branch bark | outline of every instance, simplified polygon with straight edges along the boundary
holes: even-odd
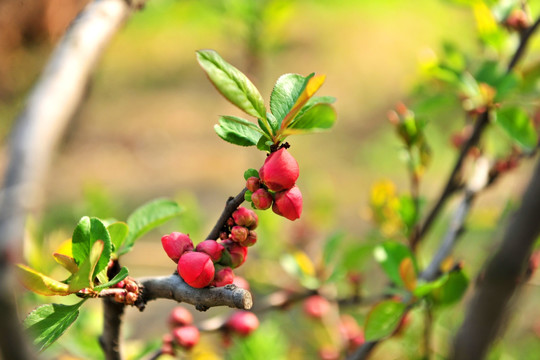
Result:
[[[103,350],[106,360],[121,360],[121,353],[120,349],[121,339],[121,329],[122,317],[124,313],[125,305],[116,302],[109,298],[103,298],[104,321],[103,332],[99,339],[100,344]]]
[[[220,233],[225,226],[227,221],[232,215],[232,214],[244,201],[244,196],[248,188],[244,188],[240,193],[233,198],[232,197],[227,200],[226,205],[222,213],[211,231],[206,238],[207,239],[218,240]]]
[[[534,244],[540,232],[540,223],[537,218],[540,211],[540,161],[538,161],[534,174],[523,196],[521,206],[514,214],[507,228],[501,244],[497,252],[487,265],[484,276],[475,295],[470,304],[464,321],[456,337],[451,359],[483,359],[491,343],[499,333],[512,298],[517,291],[520,283],[518,279],[523,273]]]

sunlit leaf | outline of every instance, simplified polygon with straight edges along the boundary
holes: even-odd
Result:
[[[63,266],[66,269],[72,273],[72,274],[77,272],[78,271],[78,267],[75,261],[72,257],[59,253],[54,253],[53,256],[56,262]]]
[[[434,290],[432,294],[434,299],[438,305],[450,305],[460,300],[464,295],[467,290],[469,284],[469,280],[467,276],[461,271],[453,271],[448,274],[448,278],[446,282],[440,287]]]
[[[88,257],[80,266],[78,272],[74,274],[69,284],[69,292],[76,292],[85,288],[93,288],[94,271],[96,267],[104,249],[104,242],[101,240],[97,240],[92,246],[90,253]]]
[[[370,311],[367,316],[364,331],[366,341],[374,341],[391,335],[397,328],[406,309],[406,305],[396,300],[386,300],[375,305]]]
[[[73,233],[72,242],[72,250],[75,261],[79,267],[89,257],[91,248],[96,241],[101,240],[103,241],[104,245],[102,254],[94,270],[93,276],[95,276],[108,266],[112,250],[111,238],[105,225],[100,219],[96,218],[83,217],[79,222]]]
[[[316,104],[296,118],[284,132],[284,134],[291,134],[313,132],[326,130],[331,128],[334,124],[337,118],[337,115],[334,108],[328,104]]]
[[[307,84],[301,94],[296,101],[296,102],[289,112],[282,121],[281,125],[281,129],[286,129],[290,124],[303,107],[322,85],[324,83],[326,76],[324,75],[315,75],[310,78]]]
[[[24,321],[24,326],[34,338],[34,343],[39,351],[43,351],[61,336],[76,319],[78,316],[80,307],[84,302],[84,300],[74,305],[48,304],[38,307],[29,314]]]
[[[113,246],[113,249],[116,253],[121,247],[126,238],[129,231],[128,225],[124,222],[115,222],[107,226],[107,229],[109,233],[111,238],[111,242]]]
[[[16,269],[18,278],[26,288],[36,293],[47,296],[60,295],[64,296],[70,294],[68,285],[53,279],[23,264],[17,264]]]
[[[277,121],[275,131],[277,131],[286,115],[292,110],[296,102],[302,93],[308,83],[309,79],[315,74],[311,74],[306,77],[296,74],[285,74],[279,77],[272,91],[270,99],[270,108]]]
[[[210,80],[222,95],[232,103],[248,114],[258,118],[265,118],[266,112],[264,101],[258,90],[248,78],[243,73],[233,66],[225,61],[218,53],[212,50],[198,50],[197,57],[199,63],[208,76]]]
[[[130,251],[137,239],[150,230],[179,215],[182,211],[181,207],[174,201],[165,199],[158,199],[145,204],[138,208],[128,217],[127,222],[129,229],[128,235],[122,247],[118,252],[120,256]]]

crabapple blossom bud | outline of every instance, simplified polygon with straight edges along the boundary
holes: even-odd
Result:
[[[122,293],[115,293],[114,300],[119,303],[125,303],[126,299],[126,293],[124,292],[120,292]]]
[[[246,240],[248,235],[249,231],[246,227],[240,226],[236,225],[238,226],[234,226],[231,230],[231,240],[232,240],[236,242],[242,242]]]
[[[179,274],[187,284],[195,288],[203,288],[209,285],[213,279],[215,270],[212,260],[208,254],[200,252],[187,252],[180,257],[177,268]]]
[[[347,314],[343,314],[340,318],[339,328],[340,332],[343,337],[347,342],[349,346],[349,350],[352,351],[365,342],[364,334],[357,322],[352,316]]]
[[[275,196],[275,200],[272,209],[275,213],[284,217],[292,221],[296,220],[301,216],[302,210],[302,195],[298,187],[294,185],[291,189],[276,193]]]
[[[244,226],[251,230],[256,229],[258,222],[258,217],[255,212],[251,210],[244,207],[240,207],[233,212],[232,216],[235,224],[240,226]]]
[[[319,295],[312,295],[304,301],[303,307],[304,313],[308,316],[312,318],[320,319],[326,314],[327,314],[330,309],[330,303],[323,297]]]
[[[120,289],[125,287],[125,282],[126,281],[122,280],[120,281],[112,287],[119,288],[120,288]]]
[[[299,167],[297,162],[294,158],[285,148],[281,148],[267,157],[264,164],[259,172],[261,182],[265,184],[271,191],[281,191],[289,189],[294,186],[299,175]]]
[[[167,334],[163,335],[162,340],[161,354],[167,354],[165,355],[175,356],[175,351],[173,345],[173,336],[170,334]]]
[[[260,179],[256,177],[249,177],[246,182],[246,187],[249,191],[254,192],[260,188]]]
[[[196,326],[189,325],[175,328],[172,332],[174,339],[179,346],[185,349],[189,350],[199,342],[199,338],[200,336],[199,331]]]
[[[240,242],[241,245],[247,247],[249,247],[255,244],[257,240],[257,234],[254,230],[250,230],[247,237],[245,241]]]
[[[225,249],[229,252],[231,260],[231,264],[230,264],[233,269],[238,267],[244,263],[247,257],[247,247],[241,245],[231,240],[226,240],[221,243],[225,246]]]
[[[196,251],[199,252],[205,253],[209,255],[213,262],[218,262],[221,258],[224,247],[223,245],[213,240],[205,240],[197,245],[196,247]]]
[[[191,313],[185,308],[181,306],[176,306],[171,312],[168,320],[169,324],[172,329],[181,326],[191,325],[193,322],[193,317]]]
[[[256,208],[261,210],[265,210],[271,207],[272,205],[273,199],[270,193],[264,189],[261,188],[257,190],[252,194],[251,199]]]
[[[234,220],[231,216],[227,221],[227,226],[232,227],[230,226],[234,226],[235,222],[235,218]]]
[[[138,297],[137,293],[131,292],[127,292],[125,296],[125,303],[128,305],[133,305],[136,301]]]
[[[232,331],[242,336],[246,336],[250,334],[257,329],[259,325],[259,321],[256,315],[251,312],[241,310],[233,313],[226,323],[226,327]]]
[[[227,267],[226,267],[219,270],[215,273],[214,279],[211,284],[212,285],[218,287],[224,286],[233,283],[234,275],[234,274],[231,268]]]
[[[125,288],[128,293],[133,293],[138,294],[139,290],[137,283],[133,280],[131,279],[129,279],[125,281]]]
[[[178,263],[179,258],[187,251],[193,250],[193,244],[191,240],[188,235],[178,232],[174,232],[169,235],[166,235],[161,238],[162,245],[165,251],[170,258],[176,263]]]

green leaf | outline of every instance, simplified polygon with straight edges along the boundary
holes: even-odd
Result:
[[[533,124],[527,113],[523,109],[515,107],[517,108],[505,108],[500,110],[495,113],[495,122],[503,130],[517,143],[526,150],[531,151],[538,145],[538,137]]]
[[[260,137],[263,132],[254,124],[246,120],[232,116],[222,116],[219,120],[219,124],[215,125],[214,129],[219,136],[224,140],[233,144],[243,146],[251,146],[256,145]]]
[[[70,294],[68,287],[68,285],[53,279],[25,265],[17,264],[16,271],[19,279],[26,288],[36,293],[47,296],[59,295],[64,296]]]
[[[404,284],[400,274],[399,268],[402,261],[406,258],[411,258],[415,271],[418,272],[417,265],[413,256],[408,246],[394,241],[387,241],[378,246],[374,250],[374,257],[380,264],[390,279],[397,285],[404,286]]]
[[[367,316],[364,330],[365,332],[365,341],[374,341],[391,335],[397,328],[406,309],[406,305],[396,300],[386,300],[375,305],[370,311]]]
[[[285,134],[292,134],[312,132],[326,130],[332,127],[336,120],[337,116],[334,108],[328,104],[316,104],[307,110],[301,115],[296,117],[286,130]]]
[[[104,242],[101,240],[97,240],[93,245],[88,258],[83,262],[79,268],[78,272],[74,274],[69,284],[69,291],[73,293],[86,288],[93,288],[94,272],[104,249]]]
[[[165,199],[158,199],[143,205],[137,209],[128,217],[127,222],[129,229],[128,235],[122,247],[118,252],[120,256],[130,251],[137,239],[150,230],[179,215],[182,211],[181,207],[176,202]]]
[[[310,98],[306,103],[300,110],[296,116],[296,118],[298,118],[304,114],[302,113],[304,113],[315,105],[320,104],[333,104],[336,100],[336,98],[331,96],[315,96],[311,98]]]
[[[296,102],[305,88],[310,78],[314,76],[314,72],[306,77],[296,74],[285,74],[279,77],[272,91],[270,98],[270,108],[271,112],[277,120],[275,129],[273,125],[274,131],[277,131],[286,115],[292,110]]]
[[[100,291],[107,288],[111,287],[126,278],[129,274],[128,268],[126,267],[122,267],[119,273],[111,280],[103,284],[98,285],[93,289],[96,291]]]
[[[264,119],[266,114],[266,110],[263,99],[257,88],[251,82],[243,73],[233,66],[225,61],[218,53],[212,50],[199,50],[197,53],[197,60],[207,75],[210,80],[221,94],[233,104],[248,114],[255,117]]]
[[[270,152],[270,146],[273,144],[265,135],[261,136],[256,145],[259,150]]]
[[[37,308],[30,313],[23,322],[24,326],[34,338],[34,343],[37,347],[39,351],[43,351],[61,336],[76,319],[78,316],[80,307],[84,302],[84,300],[74,305],[48,304],[44,305]]]
[[[419,283],[413,293],[415,297],[422,297],[438,289],[444,285],[448,279],[448,275],[444,273],[444,275],[440,277],[434,281],[422,283]]]
[[[252,168],[250,168],[244,172],[244,178],[246,181],[251,177],[255,177],[259,178],[259,174],[257,170]]]
[[[469,280],[467,276],[461,271],[453,271],[448,274],[447,281],[440,287],[436,289],[432,293],[434,301],[439,305],[450,305],[458,301],[462,298],[465,293],[467,289],[469,284]]]
[[[72,239],[72,252],[76,263],[80,266],[89,257],[92,246],[98,240],[102,240],[104,244],[103,252],[96,267],[95,268],[93,276],[100,272],[107,267],[112,250],[111,239],[106,227],[102,221],[96,218],[83,217],[78,224],[74,231]]]
[[[107,226],[107,229],[110,235],[111,241],[113,247],[113,251],[118,251],[127,237],[129,230],[128,225],[124,222],[115,222]]]
[[[325,265],[327,265],[336,260],[336,254],[342,243],[344,238],[344,233],[336,233],[329,237],[324,246],[323,253],[323,261]]]
[[[244,195],[244,200],[248,202],[251,202],[252,200],[252,196],[253,192],[248,190],[247,190]]]

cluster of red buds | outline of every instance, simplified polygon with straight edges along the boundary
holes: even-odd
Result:
[[[258,224],[258,217],[253,211],[243,207],[239,207],[228,220],[223,230],[220,234],[220,241],[209,239],[201,242],[194,248],[192,240],[185,234],[174,232],[161,238],[162,246],[167,254],[177,265],[177,272],[187,284],[196,288],[203,288],[209,286],[221,287],[233,283],[234,275],[232,269],[236,268],[243,264],[247,257],[247,247],[254,245],[257,240],[257,235],[254,230]]]
[[[302,199],[302,195],[296,184],[299,174],[299,167],[297,162],[284,146],[278,150],[270,154],[256,176],[249,176],[246,181],[246,186],[248,190],[247,197],[256,209],[265,210],[271,207],[275,213],[292,221],[298,219],[301,215],[303,203]]]
[[[179,305],[172,310],[169,316],[169,325],[171,332],[163,336],[162,341],[161,354],[165,354],[175,356],[175,345],[183,349],[188,350],[192,349],[199,341],[200,335],[198,328],[192,325],[193,321],[192,315],[189,311]]]
[[[139,287],[136,281],[129,277],[127,277],[116,284],[112,287],[121,291],[114,292],[114,299],[116,302],[128,305],[134,305],[139,295]]]

